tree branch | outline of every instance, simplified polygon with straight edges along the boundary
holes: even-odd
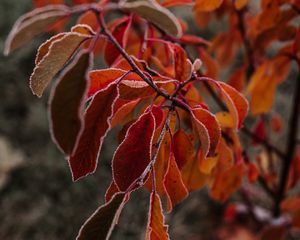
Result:
[[[291,166],[295,150],[296,150],[297,142],[297,135],[299,126],[300,114],[300,64],[298,61],[298,72],[299,70],[298,76],[296,80],[295,94],[291,110],[291,115],[288,126],[289,126],[287,141],[287,146],[286,151],[285,160],[283,163],[283,165],[279,182],[279,186],[277,196],[275,200],[275,205],[273,211],[273,213],[274,217],[278,217],[280,213],[280,204],[285,195],[285,191],[289,175],[290,166]]]

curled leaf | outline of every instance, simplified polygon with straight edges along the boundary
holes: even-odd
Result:
[[[120,193],[115,195],[109,202],[104,205],[100,206],[93,214],[84,224],[81,228],[79,233],[76,239],[78,240],[82,240],[109,239],[113,229],[117,222],[119,216],[125,204],[126,198],[124,193]]]
[[[193,118],[194,119],[201,143],[201,147],[204,153],[205,158],[208,155],[213,156],[218,145],[221,135],[221,129],[219,124],[215,116],[208,111],[204,109],[200,108],[196,108],[192,110],[192,114]],[[207,133],[208,135],[205,134]]]
[[[78,179],[94,172],[96,168],[99,155],[104,138],[111,126],[111,119],[113,112],[113,107],[117,97],[118,97],[118,89],[116,84],[111,84],[106,88],[98,92],[93,98],[84,116],[84,126],[82,131],[79,136],[74,150],[72,154],[69,159],[69,163],[72,171],[73,180],[78,180]]]
[[[61,5],[55,6],[49,6],[37,9],[30,12],[24,15],[17,20],[10,33],[6,41],[5,46],[4,54],[7,55],[16,49],[21,47],[26,44],[39,34],[45,32],[47,28],[59,20],[63,17],[68,15],[70,11],[68,7]]]
[[[156,239],[165,240],[169,240],[168,227],[164,222],[165,222],[162,212],[161,199],[160,201],[159,195],[154,192],[152,192],[150,198],[150,202],[149,215],[147,227],[146,240],[158,240]]]
[[[44,58],[37,60],[39,61],[32,74],[30,78],[30,86],[33,93],[38,96],[41,97],[45,89],[58,72],[62,69],[72,56],[73,54],[82,42],[92,37],[89,35],[85,35],[73,32],[71,32],[66,34],[62,37],[58,37],[48,48],[48,53],[42,57]]]
[[[62,76],[53,90],[51,95],[50,106],[50,116],[52,128],[52,132],[54,140],[65,154],[69,155],[73,151],[77,137],[80,131],[82,123],[82,115],[85,103],[84,99],[87,86],[87,76],[91,63],[91,58],[89,53],[80,53],[78,57],[73,60],[72,64],[61,74]]]
[[[182,169],[185,164],[193,157],[194,151],[194,147],[188,136],[184,130],[180,129],[176,131],[172,138],[173,152],[177,164],[179,169]]]
[[[166,174],[164,178],[164,185],[166,190],[168,202],[167,200],[167,211],[170,212],[174,206],[184,200],[188,195],[188,191],[183,182],[180,170],[179,169],[175,160],[173,153],[170,153],[167,170]]]
[[[139,1],[134,1],[132,2],[128,1],[121,5],[123,8],[133,13],[135,13],[156,25],[157,26],[167,33],[171,35],[176,37],[180,37],[182,35],[182,31],[181,26],[176,17],[168,10],[167,9],[162,7],[154,1],[150,0],[137,0]]]

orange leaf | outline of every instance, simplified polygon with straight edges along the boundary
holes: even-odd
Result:
[[[113,112],[113,107],[117,97],[118,97],[118,89],[116,84],[111,84],[106,88],[98,92],[93,98],[84,116],[84,126],[79,137],[77,141],[76,146],[72,154],[69,159],[69,163],[72,170],[73,180],[77,180],[80,178],[92,173],[96,170],[97,163],[104,138],[111,126],[110,123]]]
[[[221,131],[219,123],[217,121],[216,117],[208,111],[204,109],[200,108],[194,108],[196,109],[192,109],[192,116],[196,126],[201,145],[201,150],[202,148],[205,158],[208,154],[210,156],[214,155],[217,146],[221,135]]]
[[[191,77],[192,69],[192,65],[190,61],[188,60],[186,52],[185,53],[184,49],[177,45],[173,45],[174,44],[171,45],[174,52],[174,57],[175,75],[175,79],[176,79],[182,82],[185,81]]]
[[[235,165],[230,168],[226,170],[223,172],[218,172],[215,179],[210,193],[212,197],[213,198],[220,201],[224,201],[241,186],[243,173],[243,165]]]
[[[208,180],[208,175],[205,174],[200,171],[198,162],[198,158],[195,156],[189,161],[187,163],[181,171],[183,181],[186,187],[189,191],[189,192],[197,190],[203,187],[204,187]]]
[[[203,48],[199,48],[198,50],[199,54],[199,58],[203,61],[203,65],[205,66],[205,75],[214,79],[217,79],[219,74],[219,66],[216,60],[211,57]]]
[[[173,136],[172,141],[172,145],[173,151],[175,158],[177,164],[179,169],[182,169],[186,162],[188,162],[192,158],[194,153],[194,149],[193,145],[188,136],[182,129],[178,129]]]
[[[216,165],[218,161],[219,157],[218,155],[217,155],[213,157],[204,158],[203,154],[204,153],[200,150],[198,154],[199,168],[201,172],[205,174],[210,175],[213,169]]]
[[[169,226],[165,225],[165,220],[162,211],[161,201],[159,195],[154,192],[152,192],[150,198],[150,204],[148,222],[147,227],[146,240],[169,240],[168,227]]]
[[[214,10],[220,7],[223,2],[223,0],[196,0],[194,7],[194,10],[197,12],[209,12]]]
[[[251,98],[250,97],[250,101],[251,113],[254,115],[269,112],[271,108],[273,103],[274,97],[278,84],[284,80],[289,70],[290,61],[285,58],[280,57],[265,62],[256,69],[250,80],[247,90],[247,92]]]
[[[249,0],[232,0],[234,1],[234,5],[237,10],[239,10],[246,6],[248,4]]]
[[[184,200],[188,195],[188,191],[183,182],[181,174],[174,157],[174,155],[171,151],[170,155],[166,174],[164,178],[164,185],[166,189],[168,202],[167,211],[170,212],[174,206]]]
[[[248,110],[248,103],[244,96],[243,96],[236,90],[232,87],[222,82],[220,82],[221,89],[222,91],[222,95],[229,110],[229,111],[233,118],[235,124],[234,124],[236,129],[240,129],[247,114]]]

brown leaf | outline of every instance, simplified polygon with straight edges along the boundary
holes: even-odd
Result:
[[[181,26],[177,19],[170,11],[165,8],[162,7],[154,1],[146,0],[140,0],[131,2],[126,2],[121,6],[125,9],[142,17],[151,22],[167,33],[171,35],[176,37],[180,37],[182,35],[182,31]]]
[[[32,90],[33,94],[38,95],[36,96],[41,97],[45,89],[49,83],[61,69],[62,69],[72,56],[73,54],[82,42],[92,37],[89,35],[85,35],[73,32],[69,32],[71,33],[66,34],[61,38],[59,38],[52,43],[47,54],[41,59],[35,68],[30,78],[30,86]]]
[[[76,239],[79,240],[84,240],[109,239],[113,229],[123,208],[125,203],[125,193],[121,193],[117,194],[107,203],[98,208],[94,213],[84,224],[81,228],[79,233]]]
[[[17,20],[10,33],[6,41],[5,46],[4,54],[7,55],[14,50],[24,45],[30,41],[35,37],[41,33],[45,32],[49,26],[53,24],[63,17],[68,15],[70,11],[68,7],[61,5],[56,6],[50,6],[34,10],[24,15]]]
[[[82,52],[79,55],[61,75],[62,75],[56,86],[52,91],[50,103],[50,114],[52,134],[54,140],[64,153],[68,155],[72,152],[82,125],[82,116],[85,102],[84,98],[86,94],[87,86],[87,75],[91,65],[91,54]]]

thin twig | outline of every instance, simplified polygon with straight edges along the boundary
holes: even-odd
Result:
[[[285,160],[283,163],[283,168],[282,166],[281,173],[279,183],[278,193],[276,198],[274,207],[273,212],[274,217],[275,217],[279,216],[280,212],[280,204],[282,200],[284,197],[289,175],[290,166],[291,166],[295,150],[296,150],[297,142],[297,135],[299,126],[300,112],[300,65],[298,61],[298,67],[299,71],[298,76],[296,80],[295,94],[293,102],[291,109],[291,115],[290,120],[288,125],[289,127],[287,141],[287,146]]]

